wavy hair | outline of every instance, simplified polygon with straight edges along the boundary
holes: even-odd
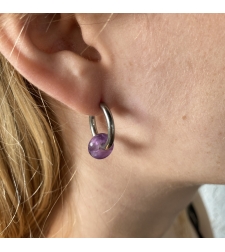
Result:
[[[42,97],[41,92],[25,80],[11,65],[1,54],[0,56],[0,237],[44,237],[44,230],[46,220],[57,199],[60,195],[62,186],[60,176],[60,153],[53,122],[54,116],[47,103]]]

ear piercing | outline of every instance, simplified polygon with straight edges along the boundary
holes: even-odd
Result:
[[[109,109],[104,103],[100,103],[100,106],[105,116],[107,124],[108,131],[108,135],[104,133],[98,133],[95,117],[93,116],[89,116],[89,121],[90,127],[93,137],[90,141],[88,145],[88,150],[90,154],[93,158],[99,159],[103,159],[110,155],[112,151],[114,146],[115,128],[113,117]]]

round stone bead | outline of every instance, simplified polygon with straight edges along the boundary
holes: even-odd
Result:
[[[90,141],[88,145],[88,150],[90,154],[93,158],[99,159],[103,159],[110,155],[113,149],[114,145],[113,145],[107,150],[105,150],[101,149],[101,145],[102,146],[106,143],[108,135],[104,133],[100,133],[100,134],[95,135]]]

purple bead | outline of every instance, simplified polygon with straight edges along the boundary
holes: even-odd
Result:
[[[90,141],[88,145],[88,150],[90,154],[93,158],[99,159],[103,159],[110,155],[113,149],[114,145],[111,146],[108,150],[104,150],[100,148],[100,147],[106,143],[108,135],[103,133],[101,133],[93,137]]]

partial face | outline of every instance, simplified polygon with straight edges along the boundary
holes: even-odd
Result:
[[[114,151],[117,162],[125,167],[132,167],[145,177],[154,175],[170,180],[178,180],[190,183],[225,183],[225,14],[219,14],[177,14],[139,14],[89,15],[77,14],[76,18],[81,28],[82,36],[80,36],[80,30],[74,31],[65,20],[66,30],[63,24],[59,30],[69,36],[69,41],[73,43],[78,36],[84,38],[85,45],[81,44],[81,48],[87,44],[94,48],[99,52],[92,57],[103,81],[101,96],[111,109],[115,118],[116,130],[116,147]],[[31,41],[42,44],[36,47],[45,51],[46,42],[54,40],[55,32],[31,29]],[[76,54],[79,41],[68,48]],[[82,57],[88,52],[93,54],[92,50],[82,50]],[[93,91],[97,82],[89,86]],[[39,31],[43,36],[35,36]],[[74,84],[74,79],[71,80],[71,88]],[[110,16],[110,22],[106,21]],[[58,50],[60,46],[56,43]],[[46,83],[44,80],[39,83]]]
[[[110,93],[104,93],[109,100],[113,91],[117,97],[112,102],[118,115],[117,120],[118,125],[117,130],[118,139],[129,139],[131,145],[126,147],[130,159],[134,158],[139,166],[154,169],[167,177],[176,177],[186,181],[200,183],[225,183],[225,15],[197,15],[175,14],[164,15],[139,15],[124,15],[114,15],[97,39],[101,45],[107,47],[107,57],[101,59],[107,70],[106,76],[110,87]]]

